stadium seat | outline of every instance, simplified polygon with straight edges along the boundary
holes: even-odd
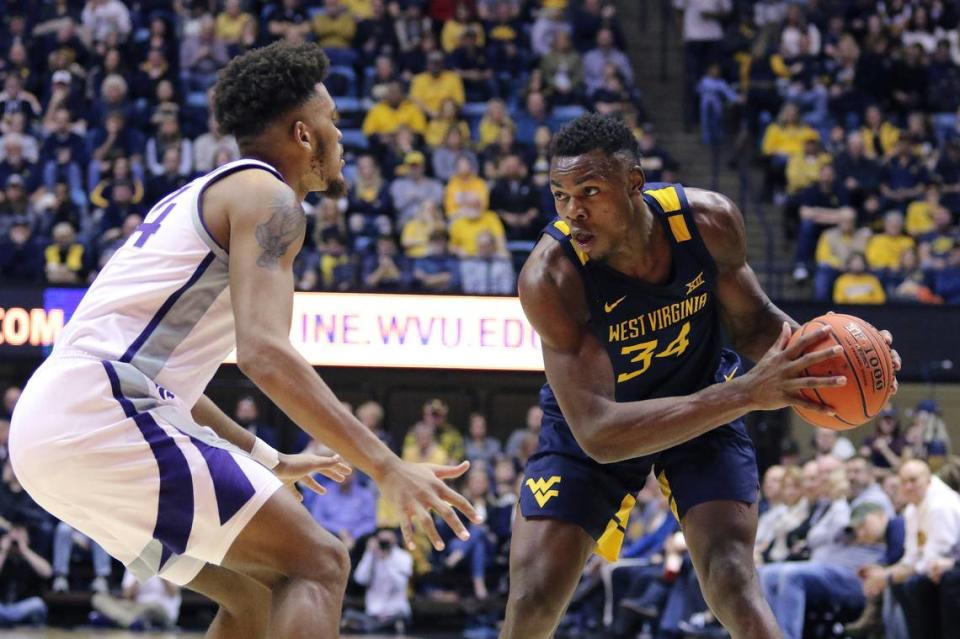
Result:
[[[358,60],[358,55],[353,49],[331,48],[325,48],[324,50],[330,60],[331,66],[345,66],[352,67],[356,65]]]
[[[331,95],[337,98],[338,107],[342,108],[342,100],[347,97],[355,97],[357,89],[357,77],[355,71],[349,66],[338,65],[330,68],[327,78],[323,81]]]
[[[369,147],[369,142],[360,129],[345,129],[341,131],[343,132],[342,143],[344,147],[352,150],[359,151],[367,150]]]

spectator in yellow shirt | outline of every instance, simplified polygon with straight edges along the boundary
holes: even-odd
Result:
[[[451,99],[447,98],[442,103],[439,116],[430,120],[424,135],[424,140],[431,149],[438,147],[442,144],[451,128],[458,128],[464,140],[470,140],[470,129],[466,122],[460,119],[458,105]]]
[[[402,126],[406,126],[416,133],[423,134],[426,128],[426,120],[422,111],[413,103],[404,99],[402,87],[398,81],[389,83],[385,98],[373,106],[368,112],[361,127],[365,136],[370,137],[377,136],[377,142],[380,136],[393,134]]]
[[[818,240],[815,257],[817,269],[814,281],[815,300],[828,301],[831,297],[831,293],[835,280],[844,267],[851,255],[855,253],[863,254],[872,233],[868,228],[856,228],[856,213],[852,208],[846,207],[839,211],[839,223],[823,232]]]
[[[339,48],[344,49],[350,47],[357,28],[355,19],[340,0],[324,0],[324,12],[316,15],[313,19],[313,30],[317,38],[317,43],[323,48]]]
[[[805,143],[810,140],[819,140],[819,134],[808,125],[799,120],[799,109],[793,102],[787,102],[782,108],[777,120],[769,125],[765,131],[762,143],[762,152],[764,156],[771,157],[777,156],[785,158],[803,152]]]
[[[477,255],[477,240],[482,233],[487,232],[491,234],[495,240],[497,249],[496,254],[506,255],[505,231],[500,218],[493,212],[481,206],[479,199],[475,194],[466,194],[463,203],[458,211],[457,217],[451,222],[449,230],[451,252],[460,257],[472,257]]]
[[[257,35],[257,22],[250,13],[242,11],[241,0],[226,0],[223,11],[217,15],[215,29],[216,38],[222,41],[229,47],[250,47],[255,43]]]
[[[907,207],[906,220],[906,232],[915,238],[935,230],[934,215],[942,206],[940,196],[940,188],[936,183],[926,185],[924,199],[911,202]]]
[[[507,128],[512,131],[516,128],[509,114],[505,102],[497,97],[488,101],[486,111],[479,124],[479,141],[478,148],[483,149],[499,140],[501,129]]]
[[[891,156],[895,150],[896,143],[900,136],[900,129],[884,119],[883,114],[879,107],[875,105],[870,105],[865,112],[865,124],[861,130],[863,136],[865,153],[867,157],[880,159]]]
[[[413,78],[410,89],[410,97],[416,105],[431,117],[439,115],[441,105],[445,99],[452,99],[459,107],[465,103],[465,94],[462,80],[459,75],[452,71],[446,71],[443,53],[439,51],[433,51],[428,56],[426,71],[416,74]]]
[[[472,17],[469,5],[465,2],[459,2],[455,8],[454,17],[444,23],[440,36],[442,49],[448,54],[453,52],[458,47],[462,33],[471,27],[477,35],[477,45],[482,49],[485,43],[483,26]]]
[[[446,232],[446,220],[436,203],[431,200],[424,200],[414,216],[403,226],[400,238],[401,244],[407,257],[412,259],[424,257],[428,254],[428,249],[431,235],[437,232]]]
[[[489,190],[486,182],[478,176],[476,167],[468,157],[461,156],[456,163],[456,171],[447,184],[444,200],[445,213],[449,219],[454,218],[467,200],[467,196],[475,196],[481,208],[485,211],[489,205]]]
[[[874,275],[866,271],[866,264],[862,254],[853,254],[847,262],[847,272],[839,276],[834,285],[834,292],[833,301],[838,304],[882,304],[887,300],[884,291],[879,279]]]
[[[794,195],[817,181],[822,168],[832,162],[832,156],[824,151],[818,139],[810,139],[805,142],[802,154],[791,155],[786,165],[786,172],[787,194]]]
[[[819,140],[819,134],[808,125],[800,121],[798,107],[788,101],[782,108],[776,121],[768,125],[763,137],[762,146],[762,153],[766,161],[765,192],[782,191],[787,179],[785,169],[791,157],[803,154],[806,143],[812,140]]]
[[[872,270],[896,272],[900,268],[902,252],[915,248],[915,239],[903,234],[904,226],[903,215],[897,211],[889,211],[884,216],[884,228],[883,232],[872,237],[867,245],[866,252],[867,263]]]
[[[83,283],[86,273],[86,263],[83,244],[76,241],[76,233],[72,225],[68,222],[61,222],[53,226],[52,235],[53,242],[47,246],[44,253],[46,264],[45,268],[47,281],[52,284],[78,284]]]

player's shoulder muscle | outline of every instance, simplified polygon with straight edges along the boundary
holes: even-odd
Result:
[[[708,190],[693,188],[684,188],[698,230],[708,250],[716,262],[718,269],[722,272],[738,268],[746,261],[746,232],[742,213],[737,205],[725,195]]]
[[[545,344],[551,348],[562,351],[575,351],[579,346],[588,317],[581,276],[565,254],[557,241],[547,236],[543,236],[522,268],[518,281],[518,293],[526,316]]]
[[[306,219],[302,204],[290,187],[266,171],[250,170],[230,175],[213,185],[205,196],[205,208],[210,207],[225,221],[229,230],[229,242],[232,247],[239,243],[255,241],[260,248],[258,262],[260,266],[273,267],[294,245],[298,250],[306,228]]]

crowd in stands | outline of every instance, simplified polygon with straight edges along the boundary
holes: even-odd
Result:
[[[518,0],[232,0],[186,3],[169,0],[32,2],[4,1],[0,29],[0,271],[3,280],[79,286],[90,282],[112,253],[137,231],[156,201],[196,177],[239,157],[236,141],[219,133],[209,107],[216,74],[234,55],[278,40],[319,43],[332,61],[326,85],[338,104],[350,193],[336,200],[312,195],[306,205],[309,220],[306,245],[294,266],[299,290],[425,291],[507,295],[515,291],[516,273],[554,209],[547,182],[547,150],[553,130],[588,109],[622,116],[645,138],[651,180],[671,179],[672,161],[642,129],[644,117],[615,7],[604,0],[525,2]]]
[[[731,138],[727,129],[738,129],[737,154],[755,146],[766,170],[765,196],[783,208],[787,237],[797,240],[792,272],[795,281],[811,287],[816,300],[858,304],[881,304],[888,300],[927,304],[960,304],[960,245],[957,223],[960,212],[960,6],[952,0],[790,2],[783,0],[674,0],[683,13],[683,34],[687,64],[688,118],[695,117],[697,103],[705,142],[718,145]]]

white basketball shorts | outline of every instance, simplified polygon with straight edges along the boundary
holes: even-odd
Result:
[[[189,583],[206,563],[220,564],[234,540],[262,505],[282,484],[269,470],[207,428],[194,423],[189,408],[130,364],[69,355],[54,355],[39,368],[24,389],[12,421],[8,449],[15,474],[32,498],[46,510],[96,541],[142,580],[156,574],[181,586]]]

